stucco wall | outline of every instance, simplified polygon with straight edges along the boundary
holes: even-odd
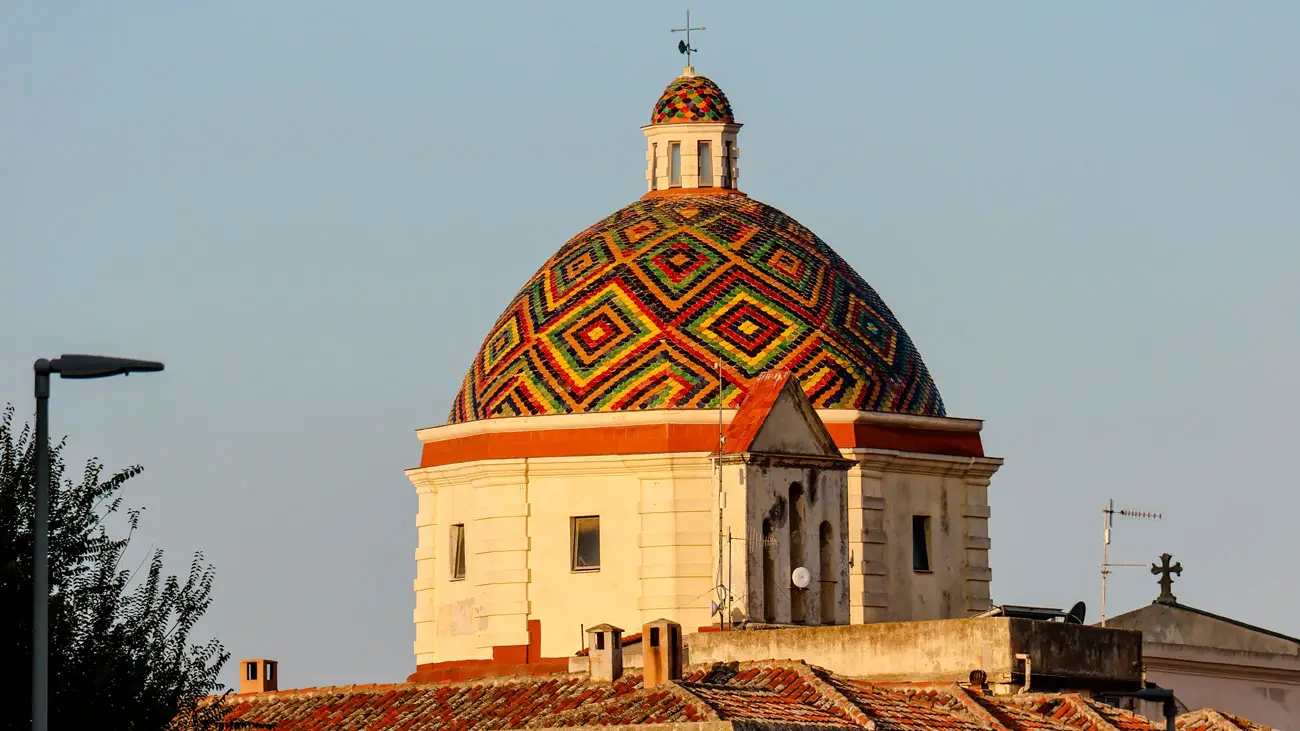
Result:
[[[1253,630],[1199,613],[1157,603],[1153,603],[1142,608],[1108,619],[1107,626],[1141,630],[1147,643],[1217,648],[1238,651],[1287,655],[1300,658],[1300,643]]]
[[[466,659],[482,659],[491,657],[490,645],[481,645],[480,636],[488,630],[487,622],[479,612],[479,589],[470,578],[481,574],[480,558],[473,552],[473,542],[480,532],[475,523],[476,514],[474,478],[484,471],[483,465],[442,470],[435,491],[433,479],[421,479],[416,483],[419,506],[417,517],[418,534],[415,620],[416,628],[415,651],[418,663],[434,662],[437,655]],[[466,524],[466,579],[452,580],[450,545],[450,526],[458,523]]]
[[[1282,731],[1300,731],[1300,682],[1285,682],[1260,678],[1234,678],[1216,674],[1148,669],[1147,679],[1165,688],[1172,688],[1177,698],[1191,710],[1210,708],[1227,711]],[[1159,718],[1159,709],[1142,710],[1149,717]]]
[[[849,620],[849,583],[846,534],[847,522],[845,470],[790,462],[772,456],[725,469],[728,480],[728,510],[724,523],[738,539],[729,545],[730,573],[727,577],[736,601],[732,609],[732,620],[770,621],[788,624],[796,619],[794,601],[802,602],[802,622],[808,624],[847,624]],[[794,506],[789,499],[796,484],[803,495],[801,555],[793,555]],[[831,527],[828,562],[831,574],[823,578],[820,529],[824,522]],[[793,588],[791,573],[798,565],[807,568],[812,576],[809,588],[801,590]],[[828,617],[822,614],[822,579],[832,582],[833,609]],[[765,591],[765,557],[770,552],[772,568],[772,586]],[[771,527],[771,546],[765,545],[762,527],[766,521]],[[768,593],[775,600],[772,608],[765,606]]]
[[[1110,619],[1107,627],[1123,627],[1142,631],[1144,639],[1144,657],[1148,680],[1174,690],[1179,701],[1189,709],[1214,708],[1232,713],[1287,731],[1300,731],[1300,643],[1184,608],[1155,603]],[[1142,708],[1144,714],[1158,717],[1159,709]]]
[[[965,682],[973,669],[984,669],[990,683],[1019,683],[1023,675],[1023,663],[1014,657],[1021,652],[1030,656],[1033,677],[1041,679],[1033,686],[1041,688],[1136,687],[1140,680],[1141,638],[1136,632],[1006,618],[983,618],[790,629],[703,633],[689,636],[692,663],[799,659],[843,675],[887,681],[933,682]]]
[[[731,156],[730,160],[732,187],[738,187],[738,170],[739,148],[736,135],[742,125],[719,123],[696,123],[692,124],[665,124],[642,127],[648,139],[646,156],[647,164],[646,178],[648,190],[664,190],[672,187],[701,188],[699,177],[699,142],[709,141],[713,180],[711,184],[703,187],[722,187],[727,142],[731,144]],[[680,184],[676,186],[671,185],[669,163],[669,145],[675,142],[681,145],[680,161],[682,166]]]
[[[851,616],[853,622],[916,620],[966,617],[990,608],[989,528],[988,484],[1002,461],[988,458],[962,458],[856,449],[842,450],[845,456],[859,463],[848,472],[849,550],[855,561],[851,577]],[[913,515],[931,517],[931,571],[915,571],[913,565],[911,534]]]
[[[664,616],[692,628],[708,623],[713,571],[715,481],[707,454],[674,454],[485,461],[410,471],[419,497],[415,624],[417,664],[492,657],[492,646],[528,644],[527,619],[541,619],[541,651],[544,657],[565,657],[582,647],[582,627],[607,622],[635,631],[645,622]],[[600,569],[593,571],[571,570],[571,518],[600,516]],[[466,578],[451,579],[450,529],[457,522],[466,525]]]
[[[636,604],[640,589],[638,577],[640,562],[638,543],[640,528],[637,513],[627,507],[640,488],[637,474],[617,460],[606,458],[529,460],[529,495],[531,512],[528,528],[529,538],[530,616],[542,619],[542,654],[547,657],[564,657],[582,648],[581,628],[608,622],[634,633],[640,619]],[[600,570],[571,570],[571,518],[579,516],[600,516]]]
[[[493,647],[529,645],[528,621],[541,621],[541,656],[567,657],[580,647],[581,627],[608,621],[630,631],[663,616],[688,630],[718,622],[709,609],[730,562],[734,594],[748,602],[745,567],[750,548],[740,539],[728,551],[717,539],[729,526],[737,539],[757,538],[762,517],[796,480],[807,488],[813,478],[806,465],[765,466],[749,478],[753,466],[727,466],[723,472],[727,488],[721,509],[710,452],[490,459],[432,464],[406,471],[418,494],[415,611],[417,664],[493,658]],[[967,616],[988,606],[987,484],[1001,460],[854,448],[840,451],[858,464],[847,473],[826,468],[818,470],[816,500],[808,500],[806,557],[817,556],[817,526],[826,519],[836,528],[836,622]],[[480,432],[490,436],[512,429],[515,441],[556,422],[633,429],[656,419],[695,423],[717,415],[691,412],[652,414],[635,412],[493,420],[422,430],[425,443]],[[570,518],[582,515],[601,516],[601,571],[586,573],[570,571]],[[911,565],[910,519],[913,514],[932,515],[932,575],[916,574]],[[451,580],[450,525],[466,524],[466,579]],[[807,621],[820,622],[819,561],[805,559],[819,594],[805,601]],[[934,427],[945,420],[867,414],[853,417]],[[777,571],[786,601],[777,621],[789,621],[789,553]],[[797,414],[777,413],[773,417],[792,433]],[[749,516],[748,481],[762,490]],[[761,583],[761,552],[749,566]]]

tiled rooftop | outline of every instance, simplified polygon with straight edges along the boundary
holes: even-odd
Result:
[[[1162,731],[1162,727],[1132,713],[1069,694],[1037,694],[995,697],[955,685],[879,684],[837,676],[797,661],[687,667],[682,681],[646,690],[638,673],[628,673],[611,685],[589,683],[585,674],[556,675],[543,678],[511,678],[442,685],[399,684],[318,688],[231,696],[227,721],[231,728],[266,728],[287,731],[398,729],[487,729],[609,726],[729,721],[738,729],[870,729],[888,731]],[[1265,727],[1217,711],[1197,711],[1179,717],[1178,731],[1264,731]]]
[[[1178,731],[1264,731],[1270,728],[1229,713],[1212,709],[1204,709],[1182,714],[1176,720],[1176,727]]]

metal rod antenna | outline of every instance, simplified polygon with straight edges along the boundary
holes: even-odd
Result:
[[[723,432],[723,396],[722,363],[720,359],[716,362],[717,370],[718,396],[718,443],[716,456],[718,504],[718,560],[717,583],[722,584],[724,568],[724,538],[730,531],[724,532],[724,513],[725,501],[722,458],[725,439]],[[730,540],[726,541],[728,555],[730,552]],[[725,588],[728,598],[730,594],[730,584]]]
[[[1113,523],[1114,501],[1110,499],[1107,507],[1103,508],[1103,558],[1101,566],[1102,587],[1101,596],[1101,626],[1106,627],[1107,580],[1109,575],[1108,548],[1111,538],[1110,530]]]
[[[725,601],[726,622],[728,627],[732,627],[732,615],[731,611],[732,597],[732,570],[734,563],[731,535],[731,530],[729,527],[727,532],[728,544],[728,554],[727,583]]]
[[[1108,559],[1108,548],[1111,541],[1111,530],[1113,526],[1113,519],[1116,514],[1124,517],[1157,520],[1161,520],[1163,516],[1159,513],[1126,509],[1116,510],[1114,506],[1114,499],[1109,499],[1107,506],[1102,508],[1103,518],[1103,556],[1101,566],[1101,617],[1100,626],[1105,627],[1107,615],[1107,582],[1111,567],[1132,567],[1145,566],[1145,564],[1121,563],[1111,563]]]

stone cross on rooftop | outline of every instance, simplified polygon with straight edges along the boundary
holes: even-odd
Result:
[[[1181,563],[1171,563],[1172,555],[1164,552],[1161,556],[1161,565],[1152,564],[1150,572],[1154,575],[1161,575],[1159,582],[1161,592],[1156,602],[1164,604],[1176,604],[1176,598],[1172,593],[1172,574],[1181,575],[1182,571]]]

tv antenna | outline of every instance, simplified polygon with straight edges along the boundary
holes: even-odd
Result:
[[[1107,580],[1112,567],[1147,567],[1146,563],[1111,563],[1108,559],[1108,548],[1111,541],[1111,530],[1113,526],[1113,519],[1117,514],[1121,517],[1148,520],[1161,520],[1163,516],[1159,513],[1126,509],[1114,509],[1114,499],[1110,499],[1107,507],[1102,508],[1103,518],[1103,554],[1101,566],[1102,589],[1101,594],[1101,626],[1106,627],[1106,610]]]
[[[691,46],[690,32],[695,31],[705,31],[706,27],[692,27],[690,23],[690,11],[688,7],[686,14],[686,26],[683,28],[673,28],[669,30],[672,32],[686,32],[686,37],[684,41],[679,41],[678,46],[679,53],[683,54],[687,56],[687,67],[691,68],[691,54],[698,51]]]
[[[730,589],[733,579],[733,546],[735,542],[745,543],[754,548],[747,548],[746,556],[755,549],[763,550],[776,547],[777,539],[763,535],[760,529],[750,526],[745,537],[734,535],[729,527],[726,532],[725,541],[727,548],[726,581],[725,588],[726,592],[722,602],[718,609],[725,611],[727,626],[735,625],[731,615],[732,603],[732,593]]]
[[[722,583],[724,567],[724,550],[729,555],[730,550],[729,529],[727,533],[728,540],[724,543],[724,519],[726,503],[723,474],[723,456],[726,439],[724,431],[724,396],[723,365],[721,359],[715,361],[718,391],[717,399],[718,415],[717,434],[718,438],[715,464],[717,472],[718,540],[717,575],[720,588],[724,588]],[[728,561],[726,567],[727,573],[726,596],[719,595],[719,600],[729,611],[730,605],[730,566]]]

